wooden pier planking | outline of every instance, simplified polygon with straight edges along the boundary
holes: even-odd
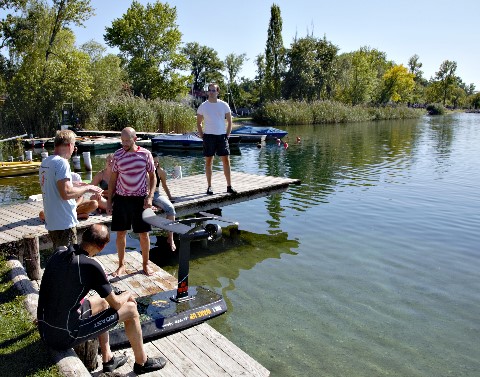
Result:
[[[168,362],[166,367],[154,375],[159,376],[225,377],[234,376],[269,376],[269,371],[255,360],[206,323],[205,322],[196,326],[188,328],[172,334],[146,341],[145,348],[150,357],[162,355]],[[127,290],[133,293],[136,297],[143,296],[162,291],[176,289],[177,281],[178,280],[150,261],[154,274],[148,277],[142,273],[142,257],[140,253],[134,250],[127,250],[125,254],[125,262],[128,273],[120,277],[111,279],[112,284],[123,290]],[[118,265],[118,258],[116,254],[100,254],[95,258],[104,268],[107,273],[114,271]],[[118,355],[126,352],[129,357],[129,362],[117,370],[118,373],[128,373],[132,370],[134,360],[132,350],[128,347],[115,350],[113,354]],[[98,356],[99,367],[92,375],[98,375],[101,371],[101,356]]]
[[[185,330],[146,342],[147,352],[152,356],[163,354],[169,362],[164,369],[155,374],[159,376],[207,376],[211,377],[224,376],[268,376],[270,372],[206,323],[203,323]],[[206,177],[202,174],[168,182],[178,216],[185,216],[204,211],[250,200],[286,190],[290,184],[298,184],[299,180],[284,178],[260,176],[251,174],[232,172],[232,180],[239,195],[232,196],[226,193],[226,184],[223,172],[214,172],[212,179],[215,195],[206,195]],[[44,224],[38,217],[38,213],[44,208],[41,200],[19,204],[0,206],[0,251],[22,255],[24,237],[33,234],[39,237],[41,248],[51,247]],[[112,279],[112,284],[123,290],[128,290],[138,297],[162,291],[176,289],[177,279],[150,261],[154,274],[148,277],[142,273],[142,255],[135,251],[127,250],[125,259],[127,275]],[[118,258],[116,254],[101,254],[96,258],[108,273],[115,271],[118,266]],[[94,223],[110,224],[111,217],[104,214],[90,216],[88,220],[81,221],[78,227],[80,231]],[[115,354],[126,352],[130,358],[128,363],[118,370],[119,373],[130,373],[133,366],[133,356],[131,348],[116,350]],[[56,353],[56,359],[69,366],[73,372],[78,366],[77,359],[67,358],[62,354]],[[101,356],[98,356],[100,366],[92,375],[99,375],[101,370]]]
[[[207,185],[205,175],[201,174],[168,181],[170,191],[175,200],[174,204],[178,217],[187,216],[196,213],[267,196],[271,194],[285,191],[292,184],[299,184],[299,180],[281,177],[263,176],[238,172],[232,172],[233,187],[239,192],[234,196],[226,193],[226,183],[223,172],[214,172],[212,178],[212,185],[215,195],[206,195]],[[39,212],[44,208],[41,200],[16,204],[0,206],[0,250],[7,245],[13,248],[22,246],[24,236],[30,234],[36,234],[40,241],[40,249],[51,247],[47,232],[43,223],[38,217]],[[81,221],[78,226],[79,231],[94,223],[104,223],[109,225],[111,221],[111,216],[103,215],[91,215],[87,220]]]

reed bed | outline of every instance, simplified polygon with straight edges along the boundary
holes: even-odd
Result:
[[[255,112],[253,116],[254,120],[260,123],[279,126],[286,125],[303,125],[314,124],[337,123],[357,122],[388,119],[399,119],[418,118],[426,113],[424,110],[411,108],[404,106],[349,106],[339,102],[331,101],[320,101],[308,102],[304,101],[282,100],[267,103],[261,108]]]
[[[195,130],[195,112],[191,107],[177,102],[156,100],[148,100],[143,98],[130,96],[124,96],[111,99],[104,102],[99,105],[95,114],[91,116],[86,126],[88,129],[120,131],[127,126],[133,127],[136,131],[147,132],[159,132],[166,133],[170,132],[181,133],[189,132]]]

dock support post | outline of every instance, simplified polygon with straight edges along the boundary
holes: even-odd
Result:
[[[28,276],[30,280],[40,280],[41,278],[40,256],[39,247],[39,241],[38,237],[34,234],[30,234],[24,237],[24,262],[26,267],[26,271]]]
[[[94,338],[86,341],[83,343],[78,345],[73,348],[75,352],[79,358],[83,363],[87,369],[87,370],[91,371],[95,370],[98,366],[98,351],[99,343],[98,338]]]

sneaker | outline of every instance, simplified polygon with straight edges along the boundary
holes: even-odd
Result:
[[[133,370],[135,374],[142,374],[152,372],[163,368],[166,364],[166,360],[162,357],[154,358],[147,357],[147,361],[142,365],[135,363],[134,362],[134,366]]]
[[[207,189],[207,190],[206,194],[209,195],[213,195],[213,191],[210,185]]]
[[[233,195],[239,194],[238,193],[234,188],[233,190],[232,186],[227,186],[227,193],[229,193]]]
[[[126,354],[125,354],[117,356],[113,356],[111,360],[103,363],[103,371],[104,373],[111,372],[125,364],[127,362],[128,358]]]

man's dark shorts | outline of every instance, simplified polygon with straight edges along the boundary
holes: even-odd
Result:
[[[151,231],[151,226],[143,221],[142,216],[145,197],[131,196],[125,196],[115,195],[113,199],[111,231],[128,231],[131,227],[134,233],[143,233]]]
[[[111,329],[117,325],[119,319],[118,312],[111,307],[93,316],[91,314],[91,307],[88,300],[84,300],[79,309],[79,321],[76,326],[69,328],[70,336],[66,330],[63,330],[50,327],[39,321],[39,329],[45,342],[50,346],[56,349],[67,349],[83,343],[87,340],[96,338],[101,334]]]
[[[77,231],[76,227],[66,229],[62,230],[58,230],[48,231],[53,244],[53,248],[54,250],[61,246],[68,246],[71,244],[77,244]]]
[[[77,334],[77,340],[74,345],[79,344],[88,339],[92,339],[116,326],[118,323],[119,316],[117,311],[112,308],[109,308],[93,316],[91,313],[91,307],[88,299],[85,299],[80,308],[82,321]]]
[[[205,157],[211,157],[216,154],[219,156],[226,156],[230,154],[228,139],[225,134],[221,135],[207,134],[203,134],[203,153]]]

